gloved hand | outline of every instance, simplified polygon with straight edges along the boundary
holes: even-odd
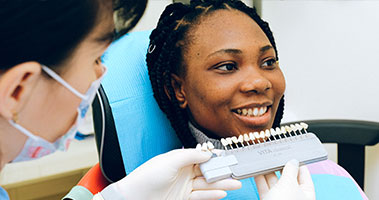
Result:
[[[266,175],[260,175],[254,178],[257,185],[259,196],[260,194],[260,199],[265,200],[315,200],[315,192],[313,183],[308,168],[305,166],[301,166],[299,169],[299,162],[296,160],[291,160],[286,164],[284,168],[281,176],[279,181],[275,173],[271,173]]]
[[[222,180],[211,184],[207,183],[203,177],[197,163],[201,163],[210,159],[211,155],[209,151],[204,152],[194,149],[178,149],[157,156],[151,159],[136,169],[131,173],[121,180],[115,183],[115,189],[124,196],[126,200],[132,199],[145,200],[202,200],[210,199],[211,200],[224,198],[226,194],[225,190],[233,190],[241,188],[241,182],[237,180],[229,179]]]

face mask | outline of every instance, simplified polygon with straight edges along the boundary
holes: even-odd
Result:
[[[84,95],[80,93],[72,87],[58,75],[53,71],[46,66],[42,66],[43,71],[44,71],[50,76],[73,93],[77,96],[81,98],[82,100],[77,110],[77,117],[75,122],[72,126],[63,136],[53,143],[50,142],[32,133],[23,127],[12,120],[9,121],[10,124],[28,137],[28,138],[21,152],[12,162],[17,162],[31,160],[39,158],[52,153],[57,150],[66,151],[70,143],[75,136],[79,125],[80,125],[84,118],[86,113],[93,101],[97,91],[99,89],[101,81],[106,73],[106,69],[104,66],[104,71],[100,78],[93,82],[90,87]]]

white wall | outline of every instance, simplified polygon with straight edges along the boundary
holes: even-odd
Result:
[[[343,0],[264,0],[261,2],[263,18],[267,19],[274,33],[279,51],[280,62],[287,80],[285,121],[308,119],[320,119],[333,118],[356,119],[375,121],[379,121],[379,69],[379,55],[379,22],[379,1]],[[366,148],[366,165],[365,190],[370,199],[379,199],[379,191],[374,187],[379,184],[379,145],[375,146]],[[149,0],[148,6],[144,16],[133,31],[150,30],[154,28],[160,15],[170,0]],[[331,159],[336,161],[337,157],[335,145],[326,145]],[[252,5],[252,1],[246,0],[247,4]]]
[[[287,82],[286,100],[286,107],[284,121],[289,121],[307,119],[322,119],[331,118],[354,119],[374,121],[379,122],[379,62],[375,61],[379,58],[379,1],[347,0],[280,0],[262,0],[262,17],[269,22],[274,34],[278,48],[281,66],[285,74]],[[379,184],[379,145],[366,148],[365,191],[370,199],[379,199],[379,192],[376,188]],[[336,146],[328,147],[332,159],[336,161]]]

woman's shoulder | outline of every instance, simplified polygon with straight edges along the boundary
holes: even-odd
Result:
[[[347,177],[352,178],[351,176],[344,168],[340,166],[336,163],[330,160],[324,160],[326,161],[322,161],[314,163],[307,165],[308,168],[311,174],[329,174],[334,175]]]
[[[336,163],[330,160],[323,161],[307,165],[308,168],[312,176],[313,181],[315,185],[316,195],[317,199],[331,199],[330,196],[340,197],[344,197],[344,199],[359,199],[360,196],[362,199],[367,200],[368,198],[356,182],[348,172],[344,168],[340,166]]]

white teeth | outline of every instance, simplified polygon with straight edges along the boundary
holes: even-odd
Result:
[[[252,116],[257,117],[262,115],[266,113],[267,111],[267,106],[263,107],[259,107],[251,108],[245,109],[247,108],[242,109],[238,109],[236,110],[237,114],[245,116]]]
[[[248,109],[248,115],[251,116],[253,115],[253,111],[250,107],[250,109]]]
[[[254,108],[253,113],[254,116],[258,116],[259,110],[258,108]]]

